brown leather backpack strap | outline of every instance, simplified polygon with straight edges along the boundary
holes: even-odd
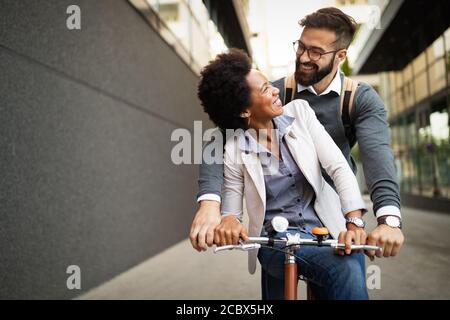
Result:
[[[356,141],[356,138],[353,125],[352,124],[351,114],[352,114],[354,99],[356,91],[358,86],[358,82],[349,78],[344,77],[344,81],[342,87],[341,97],[340,102],[340,109],[342,122],[345,130],[345,134],[350,146],[353,146]]]
[[[286,77],[284,81],[284,86],[285,90],[284,95],[284,105],[285,105],[293,100],[294,100],[296,89],[296,87],[295,74],[291,74]]]
[[[348,91],[352,92],[350,94],[349,107],[349,113],[351,117],[352,112],[354,99],[357,89],[358,85],[358,81],[357,81],[347,78],[348,79],[350,83],[349,86],[350,90]]]

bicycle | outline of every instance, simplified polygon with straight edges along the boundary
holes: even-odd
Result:
[[[299,276],[295,253],[300,247],[305,245],[312,246],[328,246],[337,249],[345,249],[345,244],[337,242],[339,240],[327,240],[326,238],[329,234],[328,229],[323,227],[315,227],[312,232],[316,239],[302,239],[299,232],[294,234],[286,233],[286,238],[274,238],[272,235],[276,232],[284,232],[288,230],[289,223],[287,219],[278,215],[271,220],[271,230],[269,230],[269,237],[249,237],[249,241],[242,241],[237,245],[229,245],[216,247],[213,253],[229,250],[239,250],[244,251],[255,250],[264,247],[276,250],[281,250],[274,248],[274,244],[279,244],[284,245],[282,250],[285,254],[284,273],[285,292],[284,293],[285,300],[297,300],[297,292]],[[381,250],[379,246],[361,245],[351,245],[351,250]],[[314,300],[313,294],[307,282],[307,300]]]

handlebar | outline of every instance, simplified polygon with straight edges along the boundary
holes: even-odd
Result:
[[[328,229],[324,227],[314,227],[312,232],[316,239],[302,239],[299,232],[292,234],[288,231],[285,238],[261,237],[249,237],[249,241],[242,241],[242,239],[238,245],[229,245],[217,247],[214,249],[214,253],[226,250],[231,250],[235,249],[237,250],[246,251],[258,249],[262,246],[272,247],[276,243],[281,244],[287,247],[307,245],[312,246],[328,246],[337,249],[345,249],[346,245],[342,243],[338,243],[338,240],[324,240],[329,234]],[[277,216],[272,219],[271,224],[273,231],[282,232],[287,231],[289,223],[285,217]],[[367,245],[351,245],[351,250],[373,250],[377,251],[382,250],[380,247]]]
[[[213,252],[215,253],[227,250],[235,250],[246,251],[258,249],[263,245],[269,246],[273,246],[273,244],[278,243],[287,246],[300,246],[304,245],[315,246],[328,246],[337,249],[345,249],[346,245],[342,243],[338,243],[338,240],[324,240],[304,239],[300,238],[300,233],[293,234],[287,233],[286,238],[276,239],[278,238],[260,237],[250,237],[248,241],[242,241],[237,245],[229,245],[216,247]],[[378,246],[362,245],[351,245],[351,250],[373,250],[377,251],[382,249]]]

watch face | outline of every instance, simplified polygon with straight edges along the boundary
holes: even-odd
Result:
[[[360,228],[364,227],[364,221],[363,223],[362,219],[354,219],[354,221],[357,227],[361,227]]]
[[[390,216],[386,218],[386,223],[388,226],[396,228],[400,226],[400,222],[398,218],[396,217]]]
[[[352,218],[347,219],[347,222],[352,223],[358,227],[361,228],[365,227],[364,226],[364,221],[360,218],[356,217],[352,217]]]

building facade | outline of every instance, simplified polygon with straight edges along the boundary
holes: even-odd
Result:
[[[0,147],[2,158],[0,162],[0,299],[70,299],[81,295],[186,238],[197,206],[195,196],[197,188],[198,168],[194,165],[176,165],[171,159],[173,131],[181,128],[194,133],[194,121],[202,121],[205,128],[212,125],[197,99],[198,69],[213,53],[206,38],[214,36],[208,27],[211,23],[202,1],[178,1],[178,7],[167,1],[160,1],[158,10],[152,8],[157,2],[68,0],[49,1],[23,0],[1,0],[0,5]],[[72,270],[79,270],[79,287],[69,286]],[[72,14],[79,15],[79,29],[68,28]],[[235,7],[228,7],[228,19],[236,19]],[[230,36],[222,33],[224,39],[237,41],[235,32]],[[186,19],[189,33],[183,34]],[[193,10],[194,4],[203,8]]]
[[[404,68],[398,71],[380,73],[380,93],[389,111],[389,119],[392,131],[392,143],[395,154],[399,181],[403,193],[433,198],[445,198],[450,199],[450,152],[449,129],[449,87],[450,75],[449,71],[450,37],[450,29],[448,29]]]
[[[449,2],[443,1],[426,2],[421,0],[414,1],[390,0],[383,3],[378,28],[362,27],[352,46],[353,59],[352,64],[355,72],[362,77],[369,75],[377,78],[377,89],[388,110],[392,142],[398,179],[401,189],[403,204],[446,212],[450,212],[450,152],[449,129],[450,93],[450,22],[444,13],[450,10]]]

